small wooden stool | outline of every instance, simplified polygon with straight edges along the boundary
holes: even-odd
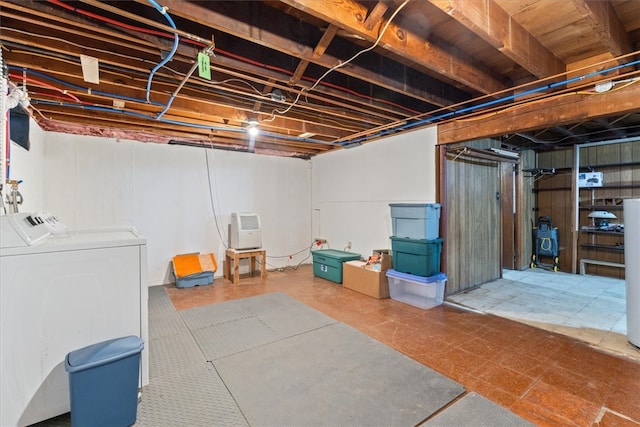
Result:
[[[255,270],[256,257],[261,257],[261,281],[264,282],[266,278],[266,250],[261,249],[249,250],[245,250],[227,249],[225,253],[224,274],[225,279],[231,280],[231,262],[233,262],[233,278],[232,283],[237,284],[239,281],[239,268],[240,260],[246,258],[250,258],[250,272],[252,275]]]

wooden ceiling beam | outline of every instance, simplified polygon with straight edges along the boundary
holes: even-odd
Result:
[[[337,34],[338,28],[334,25],[329,25],[325,31],[321,39],[315,47],[312,55],[317,58],[322,56],[331,42]],[[296,85],[300,81],[304,74],[309,64],[309,61],[305,59],[301,60],[289,81],[291,85]]]
[[[623,55],[633,51],[633,44],[627,32],[613,8],[610,1],[601,1],[573,0],[572,1],[576,8],[588,22],[599,37],[600,41],[614,57]]]
[[[375,26],[379,24],[380,20],[382,20],[384,15],[388,9],[388,5],[382,1],[378,1],[374,7],[368,15],[364,23],[365,29],[371,31]]]
[[[156,60],[147,60],[148,68],[140,67],[140,61],[143,53],[150,59],[159,54],[159,47],[166,45],[166,41],[157,37],[144,34],[138,34],[143,40],[136,39],[136,44],[128,39],[121,45],[113,45],[113,56],[104,54],[104,50],[89,52],[99,58],[102,63],[125,67],[141,73],[148,73],[154,64]],[[337,97],[338,101],[332,100],[316,92],[312,93],[304,93],[306,98],[319,100],[335,107],[349,105],[354,111],[358,111],[363,114],[377,116],[377,120],[373,118],[366,119],[372,123],[379,124],[401,117],[406,117],[408,113],[401,114],[398,110],[368,101],[350,94],[327,88],[323,88],[324,93],[332,94]],[[90,44],[96,33],[108,35],[102,41],[102,47],[109,45],[109,37],[115,36],[112,32],[98,31],[83,33],[93,27],[88,25],[83,17],[69,16],[63,11],[60,17],[42,10],[43,6],[38,4],[38,10],[33,13],[41,20],[48,16],[53,20],[59,20],[68,23],[59,27],[60,30],[78,38]],[[218,70],[215,64],[223,64],[230,70],[242,70],[254,76],[262,75],[266,78],[253,79],[261,84],[267,84],[276,80],[284,83],[288,76],[240,61],[220,56],[215,57],[212,61],[212,69]],[[32,43],[41,43],[41,47],[57,52],[70,54],[76,58],[87,49],[91,50],[91,45],[74,47],[72,43],[65,43],[61,40],[55,42],[41,34],[32,34]],[[181,44],[170,65],[175,68],[177,63],[186,63],[191,66],[198,50]],[[314,56],[321,56],[335,33],[336,29],[329,28],[324,43],[319,43],[318,47],[314,52]],[[132,50],[134,45],[138,47],[128,55],[123,55],[124,49]],[[23,38],[28,41],[29,35],[20,34],[16,40]],[[249,76],[236,73],[238,78],[249,79]],[[290,87],[280,84],[279,89],[287,91]],[[83,29],[80,34],[75,31],[76,26]],[[333,113],[330,108],[325,114],[330,117]],[[119,57],[118,62],[113,61],[114,54]],[[28,11],[29,10],[10,3],[10,5]],[[40,26],[31,27],[35,32]],[[295,115],[295,111],[291,111],[290,115]],[[345,114],[339,114],[342,119]],[[120,36],[116,40],[123,40]]]
[[[183,0],[163,0],[163,5],[169,8],[171,14],[178,16],[221,31],[302,60],[306,60],[322,67],[331,68],[344,59],[325,54],[319,57],[314,57],[312,48],[301,44],[285,25],[280,25],[278,34],[265,29],[256,27],[205,7],[206,3],[187,2]],[[451,104],[451,100],[444,97],[440,94],[426,91],[423,86],[413,86],[404,81],[388,77],[365,68],[350,63],[349,67],[338,68],[337,72],[427,103],[440,107]],[[455,70],[459,62],[453,58],[443,49],[430,45],[421,47],[420,52],[423,57],[426,50],[435,53],[431,60],[438,61],[439,67]],[[499,85],[504,88],[503,83],[491,78],[486,78],[490,92]],[[335,7],[329,2],[313,1],[320,9],[328,6]],[[144,0],[135,0],[140,3],[149,6],[148,2]],[[475,67],[470,72],[469,80],[474,75]],[[417,52],[411,52],[406,55],[411,58]],[[455,61],[454,65],[449,64],[450,60]],[[212,7],[216,6],[216,2],[211,2]],[[472,65],[467,65],[464,69],[468,69]],[[479,76],[485,76],[484,71]],[[246,2],[236,2],[241,4]]]
[[[431,4],[437,7],[501,52],[535,76],[541,78],[565,72],[565,64],[539,42],[493,0],[478,1],[460,0],[429,0]]]
[[[167,41],[156,37],[153,45],[140,37],[130,36],[121,32],[99,26],[83,17],[68,13],[66,10],[60,10],[51,6],[47,3],[30,1],[25,0],[18,3],[0,0],[0,16],[16,19],[28,24],[30,32],[37,33],[42,33],[45,28],[62,32],[73,34],[77,36],[74,40],[85,43],[89,40],[97,40],[109,44],[118,45],[124,47],[135,47],[139,50],[155,46],[155,53],[160,48],[169,49],[170,47]],[[7,12],[11,9],[23,15]],[[48,32],[44,31],[46,36],[51,36]]]
[[[46,73],[75,85],[90,86],[83,82],[79,60],[81,49],[66,45],[65,49],[73,49],[69,51],[56,50],[60,43],[49,45],[42,44],[46,49],[78,58],[76,62],[52,61],[42,56],[10,51],[5,54],[5,59],[12,65]],[[228,108],[228,99],[216,94],[191,92],[188,85],[173,103],[172,109],[197,112],[201,114],[209,114],[214,117],[224,117],[242,122],[253,109],[247,107]],[[139,74],[124,76],[120,72],[104,68],[101,72],[101,91],[108,92],[131,98],[144,99],[146,90],[144,74],[149,70],[141,69],[134,70]],[[372,106],[363,106],[359,115],[353,112],[343,113],[335,113],[335,119],[330,118],[334,113],[329,109],[325,115],[327,119],[324,125],[322,119],[313,119],[314,133],[331,137],[340,137],[346,132],[344,124],[340,126],[335,122],[351,120],[353,124],[362,122],[364,115],[368,115],[368,122],[381,124],[386,121],[372,117]],[[176,77],[161,71],[157,75],[166,80],[155,80],[152,89],[152,100],[166,102],[175,85],[167,80]],[[269,121],[276,125],[281,121],[286,122],[294,134],[298,129],[301,133],[310,127],[303,124],[307,119],[297,113],[291,113],[285,119],[279,116]],[[117,62],[104,57],[104,62],[116,66],[131,69],[134,65],[119,57]],[[236,90],[232,88],[200,82],[204,86],[216,87],[226,92],[242,95],[246,90]],[[86,96],[85,92],[61,86],[62,89],[81,97]],[[297,109],[308,110],[309,114],[318,112],[318,108],[301,105]],[[346,126],[347,131],[360,130],[361,126]],[[309,95],[310,98],[323,99],[321,95]],[[335,105],[344,105],[345,98]],[[155,106],[150,109],[158,111],[162,108]],[[33,35],[33,40],[37,40],[37,35]],[[379,117],[388,117],[388,114]],[[42,43],[49,42],[44,39]],[[354,111],[359,108],[354,106]]]
[[[227,138],[235,143],[246,139],[244,133],[222,131],[188,127],[163,123],[151,125],[146,121],[132,117],[127,117],[128,127],[122,127],[122,114],[113,113],[90,112],[86,114],[76,114],[60,107],[54,106],[49,106],[41,111],[46,119],[37,115],[33,116],[37,120],[48,120],[84,126],[92,129],[96,132],[102,132],[102,128],[106,128],[124,133],[130,133],[130,138],[135,139],[135,132],[143,132],[149,135],[156,134],[159,141],[163,142],[172,139],[208,140],[212,138]],[[291,140],[284,141],[271,138],[258,136],[255,141],[256,145],[266,148],[291,151],[292,147],[307,153],[312,152],[325,151],[333,145]],[[157,127],[162,127],[163,131],[159,135]]]
[[[594,119],[631,113],[640,112],[640,84],[633,84],[623,89],[597,94],[589,95],[582,93],[567,93],[558,97],[524,104],[492,113],[488,118],[469,120],[456,120],[438,125],[438,144],[446,144],[499,136],[519,132],[527,132],[542,128],[566,125],[577,122],[582,122],[585,118]]]
[[[472,60],[464,57],[461,53],[454,55],[449,52],[457,50],[452,47],[447,49],[429,41],[409,30],[396,25],[392,21],[380,41],[379,46],[398,56],[405,58],[420,67],[445,76],[450,79],[461,83],[481,93],[486,94],[497,92],[506,89],[505,82],[474,64]],[[341,0],[329,2],[323,2],[315,0],[282,0],[285,4],[303,11],[372,42],[376,40],[382,27],[386,23],[383,19],[369,31],[364,25],[367,11],[366,7],[353,0]]]

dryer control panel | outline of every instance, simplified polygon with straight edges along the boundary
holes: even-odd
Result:
[[[5,247],[12,247],[29,246],[37,244],[43,241],[53,235],[59,235],[67,233],[68,227],[55,216],[46,211],[40,211],[33,213],[19,213],[1,216],[1,223],[2,233],[0,246]]]

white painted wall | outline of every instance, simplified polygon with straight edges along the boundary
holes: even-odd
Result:
[[[406,202],[434,203],[436,190],[435,167],[435,146],[437,137],[435,127],[377,141],[355,148],[316,156],[312,161],[233,152],[44,132],[32,121],[30,152],[15,147],[12,158],[12,177],[24,180],[21,190],[26,200],[20,211],[48,209],[71,227],[80,228],[102,226],[133,225],[148,239],[148,277],[150,286],[171,282],[170,262],[173,255],[190,252],[214,252],[219,265],[217,276],[221,275],[229,217],[232,212],[254,211],[260,213],[263,229],[263,245],[267,251],[269,269],[313,261],[305,250],[315,236],[327,239],[331,248],[344,249],[348,240],[353,243],[352,251],[368,256],[373,249],[389,248],[392,232],[389,203]]]
[[[435,148],[437,141],[436,126],[387,138],[354,148],[323,154],[312,159],[312,177],[313,237],[325,238],[332,249],[344,250],[348,241],[352,242],[352,251],[368,257],[374,249],[391,249],[392,226],[389,203],[434,203],[436,192],[436,163]]]
[[[43,209],[44,203],[44,141],[45,133],[32,119],[30,122],[30,151],[11,141],[10,152],[10,167],[9,178],[22,181],[19,185],[19,190],[23,197],[23,204],[19,206],[19,211],[35,211]]]
[[[267,251],[268,268],[277,268],[299,264],[309,253],[296,254],[309,246],[311,241],[310,198],[309,193],[311,172],[308,161],[279,157],[177,146],[44,132],[32,121],[31,151],[17,154],[12,158],[14,176],[25,180],[23,195],[30,203],[20,210],[24,212],[45,209],[55,214],[71,228],[128,225],[133,226],[146,237],[148,248],[148,277],[150,286],[171,282],[170,261],[175,254],[195,252],[213,252],[218,262],[217,276],[221,276],[229,219],[232,212],[259,212],[263,228],[263,246]],[[35,184],[38,178],[41,183],[33,188],[26,186],[27,182]]]

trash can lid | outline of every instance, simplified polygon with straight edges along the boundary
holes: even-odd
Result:
[[[142,351],[144,344],[143,340],[136,336],[127,336],[101,342],[70,352],[65,359],[65,369],[70,372],[87,369],[122,359]]]

